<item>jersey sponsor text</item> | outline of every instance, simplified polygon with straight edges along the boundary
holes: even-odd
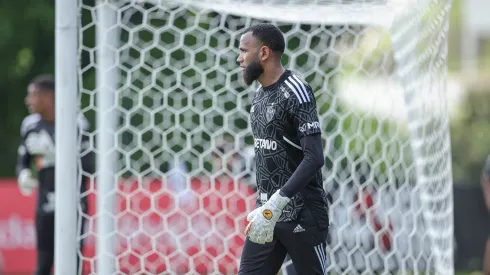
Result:
[[[262,149],[272,150],[276,150],[277,148],[277,142],[273,140],[263,139],[255,139],[254,142],[255,148]]]

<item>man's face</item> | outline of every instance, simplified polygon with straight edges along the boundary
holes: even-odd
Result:
[[[39,89],[36,85],[32,84],[28,86],[28,91],[27,95],[25,99],[25,103],[30,113],[40,113],[44,112],[49,105],[49,101],[52,100],[52,96],[50,92]]]
[[[256,38],[252,35],[251,31],[242,35],[239,48],[240,50],[240,54],[237,60],[242,71],[243,80],[247,86],[251,85],[263,73],[264,69],[259,58],[259,44]]]

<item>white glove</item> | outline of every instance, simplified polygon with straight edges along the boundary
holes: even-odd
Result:
[[[21,192],[24,196],[28,196],[32,194],[34,188],[37,188],[38,184],[38,181],[34,178],[32,176],[31,170],[29,169],[24,169],[19,173],[18,180],[18,184]]]
[[[248,214],[247,219],[249,222],[245,230],[245,233],[253,243],[264,244],[267,242],[272,242],[273,238],[275,224],[280,217],[282,213],[283,208],[289,203],[290,199],[279,194],[280,190],[277,190],[265,204]]]
[[[42,131],[38,133],[30,133],[27,137],[25,141],[25,146],[28,152],[32,155],[47,155],[54,154],[54,144],[51,138],[47,132],[46,131]]]

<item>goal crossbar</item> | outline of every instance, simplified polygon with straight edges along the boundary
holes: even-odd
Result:
[[[161,0],[136,0],[137,3],[148,3],[161,6],[172,6],[172,7],[185,5],[192,6],[206,12],[210,10],[220,13],[278,22],[310,24],[322,24],[331,25],[346,24],[367,25],[385,27],[391,26],[397,14],[408,6],[412,1],[395,2],[391,1],[384,3],[339,4],[332,3],[327,5],[305,4],[263,4],[255,2],[243,1],[223,1],[173,0],[169,1]]]

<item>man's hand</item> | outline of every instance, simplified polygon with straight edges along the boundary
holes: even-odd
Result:
[[[258,208],[253,211],[247,216],[247,220],[249,223],[245,229],[245,233],[253,243],[264,244],[267,242],[272,242],[273,238],[274,228],[277,221],[281,215],[283,208],[289,203],[290,199],[279,194],[280,190],[278,190],[264,205]]]
[[[18,179],[18,183],[20,190],[23,195],[28,196],[32,194],[34,188],[37,188],[38,184],[38,181],[34,178],[32,176],[31,170],[27,169],[23,169],[19,174]]]

